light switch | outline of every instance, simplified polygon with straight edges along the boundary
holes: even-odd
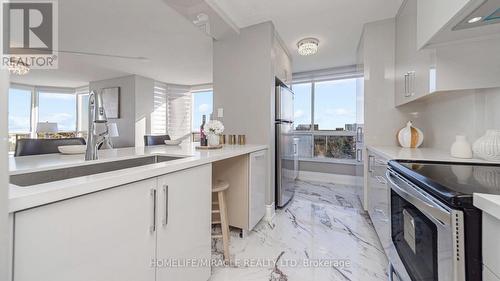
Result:
[[[223,114],[223,108],[218,108],[217,111],[217,117],[219,118],[223,118],[224,117]]]

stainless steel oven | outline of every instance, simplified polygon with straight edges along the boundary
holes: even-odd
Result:
[[[452,209],[390,168],[386,174],[388,184],[391,190],[390,201],[391,234],[392,244],[388,252],[390,263],[390,277],[395,275],[402,281],[465,281],[464,232],[464,213],[460,210]]]

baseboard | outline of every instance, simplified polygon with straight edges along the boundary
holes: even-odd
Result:
[[[324,173],[305,171],[299,171],[299,179],[301,180],[312,181],[316,181],[329,183],[333,183],[347,185],[355,185],[359,183],[361,179],[360,177],[350,175],[332,174],[328,173]]]
[[[272,221],[276,213],[275,210],[275,203],[273,203],[269,205],[266,205],[266,212],[265,219],[270,222]]]

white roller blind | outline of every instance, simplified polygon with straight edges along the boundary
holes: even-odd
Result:
[[[159,82],[155,82],[154,98],[155,110],[152,120],[152,134],[169,134],[173,140],[190,135],[191,131],[191,94],[188,88],[174,85],[170,85]]]

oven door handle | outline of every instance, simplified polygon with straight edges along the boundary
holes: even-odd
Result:
[[[428,195],[424,195],[422,191],[418,191],[410,184],[405,182],[392,172],[389,169],[386,173],[386,176],[392,190],[394,191],[404,199],[413,205],[423,213],[430,219],[438,223],[443,226],[447,226],[451,224],[451,212],[436,204]],[[404,185],[408,190],[400,186],[395,182],[394,182],[393,178],[397,179],[404,184]]]

